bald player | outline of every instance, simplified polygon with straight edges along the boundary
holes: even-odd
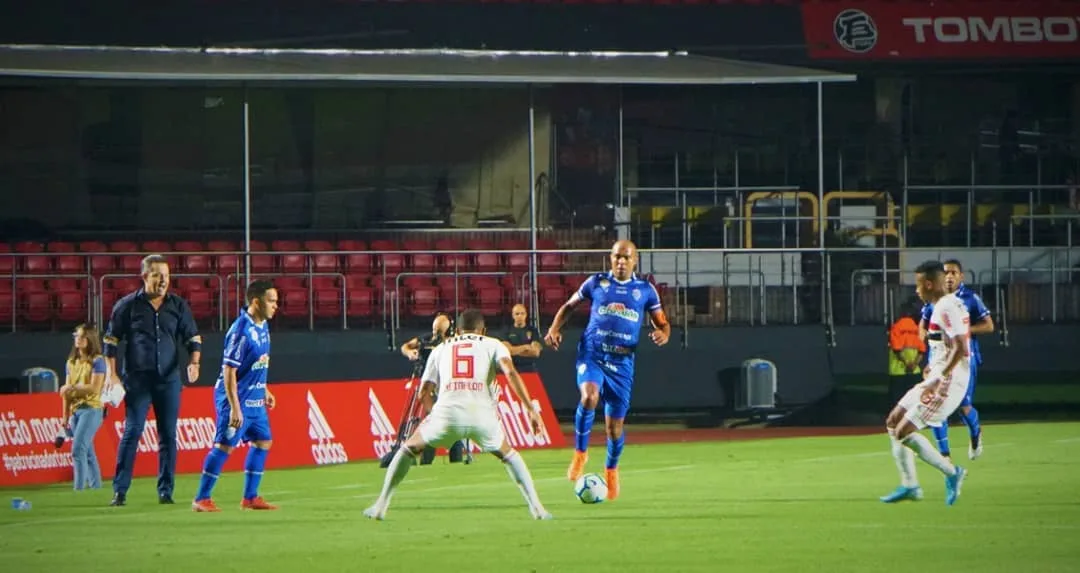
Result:
[[[577,381],[581,396],[575,417],[576,444],[567,476],[573,482],[583,475],[587,459],[587,447],[597,405],[604,402],[605,424],[607,439],[606,478],[609,490],[609,499],[614,500],[619,494],[618,465],[625,441],[623,429],[625,417],[628,411],[634,376],[635,352],[647,314],[653,328],[650,337],[657,346],[666,345],[670,336],[670,326],[663,311],[658,293],[651,283],[634,273],[637,261],[637,248],[631,241],[617,241],[610,251],[610,271],[590,276],[558,311],[544,340],[557,351],[562,340],[561,328],[578,304],[587,301],[591,306],[589,322],[578,344],[576,365]]]
[[[513,305],[512,314],[513,324],[502,338],[503,344],[509,349],[515,368],[520,372],[535,372],[535,362],[542,352],[541,336],[535,326],[528,324],[528,312],[525,306],[521,303]]]

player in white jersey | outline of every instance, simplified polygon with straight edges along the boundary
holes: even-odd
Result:
[[[505,374],[514,393],[528,411],[533,432],[542,433],[542,420],[519,374],[514,367],[509,350],[499,340],[485,336],[484,318],[478,310],[466,310],[458,321],[458,333],[435,348],[431,353],[422,376],[421,398],[428,415],[413,434],[396,453],[388,467],[382,491],[375,503],[362,513],[369,518],[384,519],[392,495],[413,464],[416,457],[428,446],[447,446],[459,440],[470,439],[483,450],[502,460],[508,472],[519,488],[534,519],[549,519],[553,518],[540,503],[529,471],[521,456],[507,441],[500,423],[497,408],[497,367]],[[436,391],[439,399],[432,404]]]
[[[905,500],[918,500],[922,498],[914,463],[914,455],[941,471],[945,476],[947,505],[953,505],[960,494],[962,483],[966,476],[966,470],[945,458],[919,430],[942,425],[960,405],[964,398],[970,378],[970,346],[969,315],[963,302],[954,295],[945,293],[945,267],[938,261],[929,261],[916,268],[916,291],[923,301],[934,306],[928,326],[928,339],[931,349],[932,360],[924,380],[910,389],[887,417],[886,424],[892,450],[901,478],[901,485],[891,493],[880,498],[882,502],[893,503]]]

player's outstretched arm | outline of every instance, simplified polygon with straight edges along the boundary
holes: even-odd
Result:
[[[403,344],[400,348],[401,354],[410,360],[415,361],[419,359],[419,354],[420,342],[419,338],[413,338]]]
[[[570,299],[559,308],[545,337],[545,342],[555,350],[557,351],[562,340],[561,328],[562,328],[575,308],[583,299],[579,293],[575,293]]]
[[[542,432],[543,428],[542,420],[520,375],[514,367],[512,360],[508,357],[504,357],[499,359],[498,363],[501,369],[508,379],[511,389],[522,405],[527,409],[533,431],[537,433]]]

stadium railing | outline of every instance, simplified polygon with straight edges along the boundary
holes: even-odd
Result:
[[[961,250],[840,247],[824,249],[642,249],[638,271],[655,283],[676,327],[684,328],[726,325],[887,324],[914,305],[910,269],[923,259],[957,257],[966,263],[968,279],[999,317],[1006,308],[1013,323],[1080,321],[1080,251],[1072,247],[1012,247]],[[531,272],[532,250],[460,250],[190,251],[159,249],[173,262],[173,290],[188,299],[202,329],[223,330],[242,305],[242,284],[250,278],[271,277],[282,291],[279,327],[313,329],[382,328],[392,333],[425,323],[435,311],[480,307],[486,314],[505,317],[514,303],[525,303],[546,321],[589,274],[607,269],[607,250],[536,250],[536,273]],[[140,287],[137,263],[146,251],[0,252],[0,328],[12,331],[66,329],[82,321],[105,322],[117,298]],[[572,320],[580,324],[586,313],[580,312]]]

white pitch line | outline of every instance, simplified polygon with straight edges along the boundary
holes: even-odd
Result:
[[[1054,443],[1063,444],[1080,442],[1080,437],[1074,437],[1072,438],[1068,438],[1055,440]]]

